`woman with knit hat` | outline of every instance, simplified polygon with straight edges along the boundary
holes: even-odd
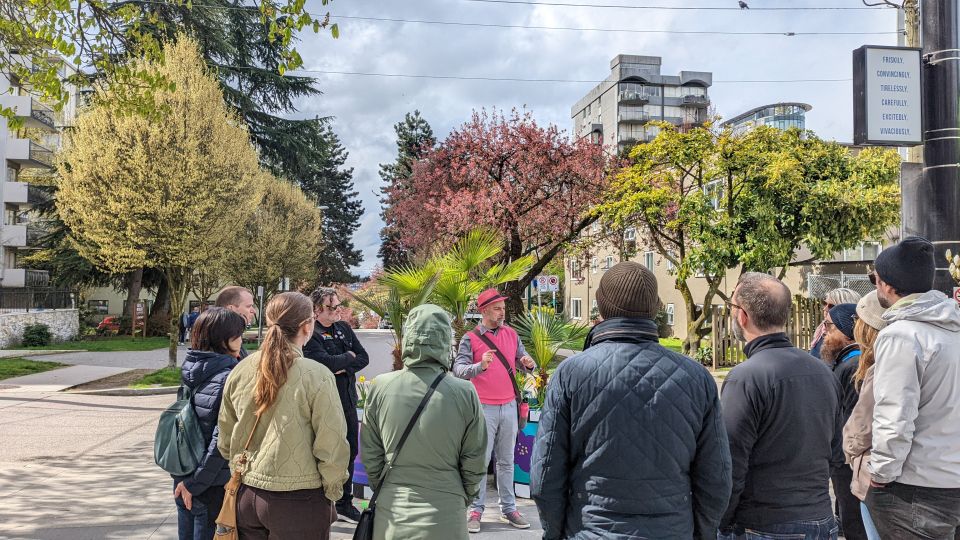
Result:
[[[866,466],[869,460],[872,436],[873,409],[875,402],[873,392],[873,374],[875,360],[873,346],[878,334],[888,323],[881,318],[885,310],[879,303],[875,290],[859,301],[856,308],[857,319],[854,328],[854,336],[860,347],[861,353],[857,370],[854,375],[854,381],[858,388],[860,396],[843,430],[843,446],[846,457],[853,471],[853,480],[850,487],[852,493],[860,500],[863,522],[868,540],[880,540],[879,535],[867,508],[863,503],[870,483],[870,475]]]

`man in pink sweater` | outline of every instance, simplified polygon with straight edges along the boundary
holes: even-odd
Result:
[[[482,319],[475,329],[462,337],[452,370],[455,376],[472,381],[482,404],[488,430],[486,463],[496,454],[496,476],[500,502],[501,520],[517,528],[525,529],[531,526],[517,510],[514,489],[514,451],[518,429],[518,401],[513,375],[517,369],[528,372],[535,367],[535,362],[527,353],[516,332],[504,324],[506,312],[505,298],[494,289],[488,289],[478,297],[477,303]],[[485,506],[486,482],[484,477],[478,498],[472,503],[468,520],[468,532],[479,532],[481,519]]]

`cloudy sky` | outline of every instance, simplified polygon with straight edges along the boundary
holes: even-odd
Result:
[[[750,10],[620,9],[500,3],[466,0],[337,0],[325,7],[320,0],[306,0],[311,13],[330,12],[341,31],[336,41],[327,34],[305,33],[298,48],[324,95],[300,103],[300,117],[329,116],[350,156],[348,164],[355,168],[354,179],[366,211],[354,241],[365,257],[357,272],[367,274],[378,262],[380,219],[378,165],[396,158],[394,126],[407,113],[418,108],[440,138],[469,118],[473,108],[527,108],[540,123],[552,123],[571,129],[570,107],[596,84],[587,82],[518,82],[346,75],[316,72],[344,72],[443,76],[598,81],[609,75],[609,61],[618,54],[662,56],[662,73],[676,75],[681,69],[714,73],[714,86],[708,90],[717,113],[728,118],[755,106],[780,101],[799,101],[813,105],[806,124],[824,138],[847,142],[852,140],[852,87],[849,80],[834,82],[736,82],[851,78],[851,50],[865,44],[896,45],[896,9],[779,11],[756,9],[767,7],[862,7],[860,0],[748,0]],[[343,16],[498,25],[695,32],[765,32],[878,33],[873,35],[735,35],[582,31],[460,26],[348,19]],[[737,7],[737,0],[551,0],[555,3],[687,7]]]

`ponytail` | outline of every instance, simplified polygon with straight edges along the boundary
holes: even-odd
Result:
[[[268,329],[262,344],[254,397],[258,415],[262,413],[276,402],[280,389],[287,380],[289,369],[299,355],[294,340],[302,325],[312,319],[312,304],[309,298],[297,292],[287,292],[274,296],[267,305],[266,314]]]

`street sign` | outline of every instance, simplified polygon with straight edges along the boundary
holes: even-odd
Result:
[[[548,287],[551,292],[559,292],[559,277],[555,275],[549,275],[548,278]]]
[[[538,289],[543,290],[547,289],[548,283],[548,276],[538,276],[537,280],[538,282]]]
[[[257,289],[257,296],[262,299],[264,295],[264,287],[262,286],[258,286]]]
[[[960,302],[960,287],[954,287],[953,293],[953,297],[959,304]]]
[[[921,53],[919,48],[875,46],[866,45],[853,51],[854,123],[854,144],[897,146],[915,146],[923,143],[921,80]]]
[[[536,290],[537,288],[538,290],[538,278],[537,280],[536,278],[531,281],[531,288]]]

